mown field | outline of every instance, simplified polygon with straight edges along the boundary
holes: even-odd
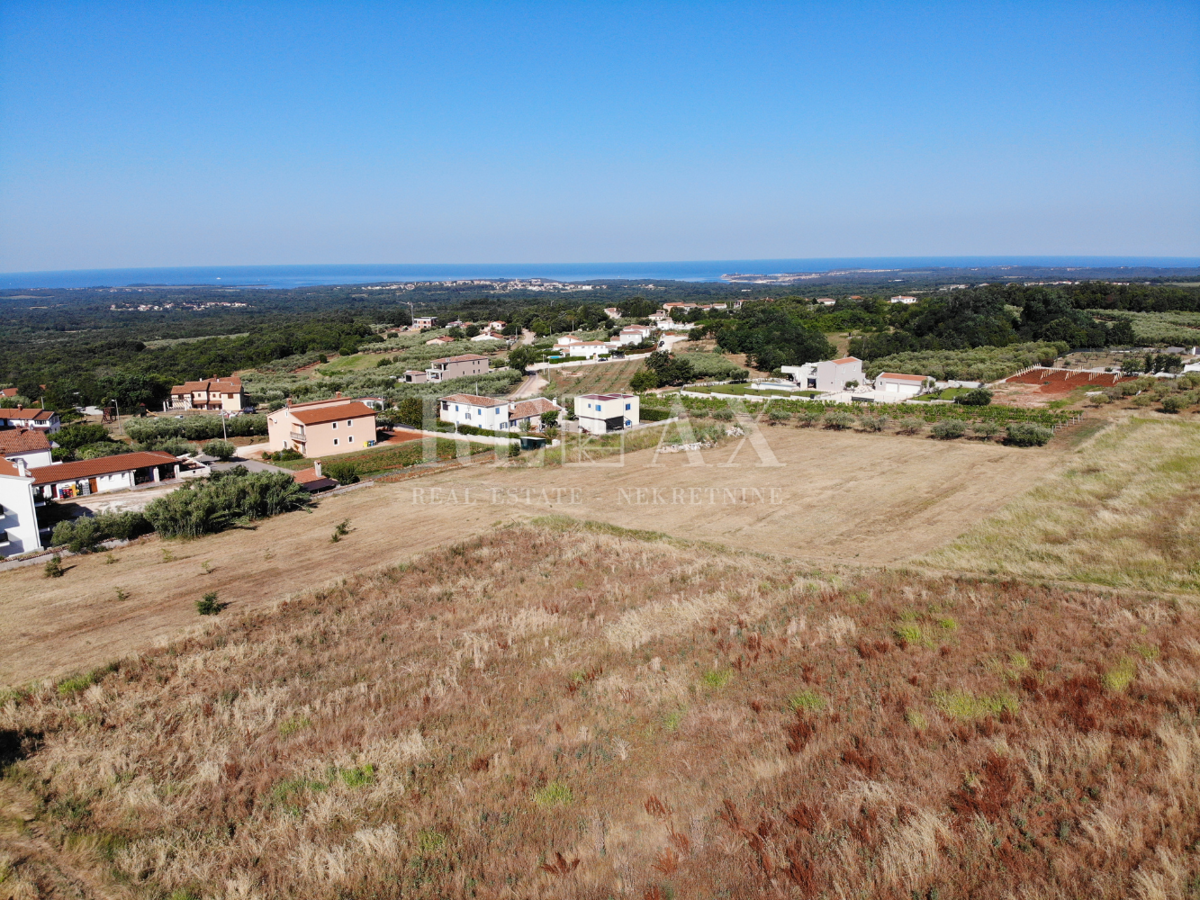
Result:
[[[789,561],[556,519],[516,525],[295,598],[274,612],[211,622],[200,635],[102,670],[8,697],[0,711],[8,762],[0,786],[9,805],[4,887],[14,896],[107,896],[196,898],[497,897],[1181,897],[1198,886],[1200,619],[1192,605],[975,578],[927,578],[882,572],[842,577]]]

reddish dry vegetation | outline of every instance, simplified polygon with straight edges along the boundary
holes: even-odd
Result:
[[[1102,373],[1080,372],[1071,370],[1036,367],[1026,372],[1005,379],[1005,383],[1016,384],[1041,385],[1040,392],[1053,394],[1066,393],[1080,387],[1098,390],[1115,385],[1123,381],[1135,380],[1130,376],[1123,376],[1119,373]]]
[[[747,897],[1177,897],[1200,888],[1199,616],[1188,604],[997,582],[879,574],[828,578],[795,570],[794,563],[560,525],[516,527],[287,604],[273,613],[215,623],[210,633],[128,662],[74,693],[48,687],[0,706],[0,723],[15,758],[2,785],[28,792],[42,811],[32,830],[50,846],[91,853],[132,896],[261,897]],[[38,890],[39,874],[10,849],[13,882]]]

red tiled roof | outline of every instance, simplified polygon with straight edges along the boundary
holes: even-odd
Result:
[[[534,398],[534,399],[517,402],[510,415],[510,419],[520,419],[535,416],[539,416],[543,413],[560,409],[551,400],[544,398]]]
[[[435,359],[431,361],[431,365],[459,362],[473,361],[478,360],[487,360],[487,357],[479,354],[465,354],[453,357]]]
[[[926,376],[907,374],[884,372],[879,376],[885,378],[921,382],[925,381]]]
[[[50,443],[44,432],[23,428],[13,428],[11,429],[0,429],[0,455],[51,449]]]
[[[305,425],[316,425],[343,419],[352,419],[366,417],[374,417],[375,411],[358,400],[341,404],[311,409],[298,409],[294,407],[288,408],[292,416],[298,421]]]
[[[16,476],[20,476],[20,472],[15,464],[0,455],[0,475]]]
[[[336,480],[323,475],[318,476],[314,467],[293,473],[294,480],[307,490],[312,491],[335,487],[339,484]]]
[[[0,397],[11,398],[17,396],[18,390],[15,386],[11,388],[6,388],[0,389]]]
[[[862,362],[859,359],[852,356],[842,358],[832,361],[838,365],[845,364],[855,362]]]
[[[172,387],[172,395],[197,392],[240,392],[242,388],[240,377],[236,376],[225,378],[217,378],[186,382],[185,384]]]
[[[31,468],[30,473],[35,477],[35,485],[52,484],[58,482],[112,474],[155,466],[177,463],[177,458],[171,454],[159,451],[143,451],[74,462]]]
[[[18,408],[0,408],[0,419],[6,419],[11,420],[16,419],[23,420],[46,421],[57,414],[52,410],[25,408],[16,407]]]

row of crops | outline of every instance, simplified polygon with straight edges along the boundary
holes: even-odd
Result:
[[[777,398],[765,403],[743,403],[738,397],[695,397],[672,394],[643,394],[641,401],[643,408],[662,408],[669,409],[678,403],[690,412],[710,413],[722,409],[744,410],[765,413],[769,407],[777,406],[795,413],[806,410],[820,412],[830,408],[860,412],[884,413],[895,418],[914,418],[930,424],[940,421],[989,422],[1001,427],[1013,424],[1034,424],[1053,429],[1069,424],[1078,418],[1078,412],[1041,408],[1029,409],[995,405],[983,406],[967,406],[955,404],[909,403],[853,406],[806,399]]]

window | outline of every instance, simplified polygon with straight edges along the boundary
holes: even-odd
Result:
[[[346,424],[348,428],[353,426],[353,421],[351,420],[347,420]]]
[[[338,437],[333,439],[333,443],[334,447],[339,445],[339,441]]]
[[[337,429],[338,425],[337,421],[332,423],[332,427],[335,431]]]
[[[631,403],[626,403],[625,406],[626,411],[630,411],[631,409]]]

